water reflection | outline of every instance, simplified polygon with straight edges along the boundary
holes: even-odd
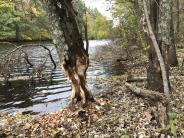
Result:
[[[49,59],[45,64],[44,77],[42,79],[38,78],[34,79],[34,81],[30,80],[24,81],[18,80],[20,81],[13,81],[9,84],[0,83],[0,111],[8,113],[20,112],[36,114],[34,113],[42,113],[56,111],[69,104],[69,98],[71,94],[71,88],[67,82],[65,77],[60,67],[59,66],[53,71],[52,63]],[[98,93],[103,91],[105,87],[96,87],[95,82],[95,77],[105,77],[114,74],[121,73],[121,71],[116,71],[122,69],[122,65],[119,63],[115,63],[112,61],[108,61],[107,63],[101,64],[96,61],[91,61],[89,68],[87,72],[87,76],[90,89],[93,89],[93,92]],[[28,46],[23,49],[28,53],[30,61],[35,65],[33,66],[38,66],[43,60],[48,52],[41,47],[33,46]],[[11,75],[15,76],[17,75],[28,76],[32,69],[32,68],[27,69],[26,64],[20,64],[15,66],[15,68],[11,74]],[[90,47],[89,51],[91,57],[97,51],[99,46],[103,46],[110,41],[90,41]],[[53,49],[52,52],[53,57],[57,64],[57,66],[59,62],[58,57],[56,50],[52,44],[45,44],[49,49]]]

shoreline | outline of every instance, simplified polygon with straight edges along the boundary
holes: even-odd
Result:
[[[147,63],[146,64],[147,58],[143,55],[133,55],[133,60],[129,59],[123,62],[127,69],[124,74],[116,76],[111,76],[107,78],[96,80],[101,84],[106,84],[109,89],[100,94],[96,95],[95,100],[96,98],[97,103],[89,103],[88,107],[81,108],[80,103],[72,108],[70,107],[65,108],[53,113],[49,113],[42,115],[30,116],[18,114],[13,116],[2,116],[6,123],[4,126],[0,126],[0,136],[4,136],[9,137],[13,136],[22,137],[35,137],[39,138],[50,137],[62,137],[66,138],[77,137],[85,138],[87,137],[92,138],[96,138],[127,137],[163,137],[176,135],[181,138],[184,134],[184,100],[183,102],[184,94],[184,88],[181,83],[184,79],[183,77],[179,78],[172,78],[171,81],[172,88],[176,91],[173,91],[173,98],[171,101],[172,108],[173,120],[177,122],[175,125],[172,125],[172,121],[166,129],[161,129],[154,114],[155,110],[154,101],[149,101],[148,99],[144,99],[133,94],[126,87],[124,84],[126,80],[132,77],[140,77],[145,75]],[[178,68],[172,68],[172,75],[176,76],[179,72]],[[136,85],[143,88],[146,87],[146,83],[144,82],[137,82]],[[102,61],[110,58],[109,53],[106,51]],[[170,131],[171,127],[177,131]],[[134,51],[135,54],[139,52]]]

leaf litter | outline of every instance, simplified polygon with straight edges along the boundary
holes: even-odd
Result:
[[[49,113],[42,115],[37,116],[25,115],[18,113],[14,115],[0,114],[1,119],[0,132],[0,137],[14,138],[15,137],[22,138],[26,137],[39,138],[61,137],[62,138],[109,138],[151,138],[149,137],[158,138],[165,138],[184,137],[184,88],[183,84],[184,80],[184,77],[175,77],[171,79],[172,92],[172,98],[171,103],[172,111],[173,112],[169,113],[170,120],[166,128],[161,129],[157,121],[156,115],[154,114],[156,109],[153,104],[154,102],[144,99],[133,94],[126,88],[124,84],[128,78],[134,76],[138,77],[145,76],[146,72],[147,60],[144,56],[137,55],[131,60],[123,61],[123,63],[127,68],[126,72],[122,75],[115,76],[111,76],[107,78],[98,78],[96,81],[101,84],[105,84],[108,88],[107,91],[97,95],[96,98],[97,103],[88,103],[87,107],[83,108],[79,105],[72,107],[68,107],[54,113]],[[181,76],[181,68],[172,68],[171,71],[172,76]],[[137,84],[140,87],[146,87],[145,81]],[[109,56],[110,55],[106,55],[106,61]]]

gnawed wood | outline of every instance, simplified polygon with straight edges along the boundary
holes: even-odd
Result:
[[[72,88],[72,93],[71,100],[72,98],[72,103],[75,103],[82,100],[82,104],[85,105],[89,101],[94,101],[93,95],[92,95],[91,91],[87,88],[86,73],[87,70],[89,65],[89,57],[88,53],[84,47],[84,42],[83,44],[82,36],[79,30],[78,21],[76,20],[77,16],[77,12],[73,9],[72,1],[66,0],[54,0],[50,1],[48,0],[44,0],[43,2],[43,6],[47,14],[50,24],[49,29],[50,27],[50,33],[57,50],[62,68],[63,69],[65,74],[68,79],[68,83],[70,83]]]
[[[148,90],[139,88],[134,85],[129,83],[125,83],[125,86],[129,88],[132,92],[138,95],[143,97],[148,98],[154,101],[160,102],[164,105],[165,105],[169,102],[168,101],[167,97],[163,94],[159,92]]]

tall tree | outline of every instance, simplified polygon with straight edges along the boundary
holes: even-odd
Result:
[[[77,19],[77,13],[74,9],[72,4],[72,0],[43,0],[43,5],[47,13],[50,23],[50,30],[53,41],[56,46],[59,56],[61,65],[65,72],[68,78],[68,80],[72,87],[72,103],[76,103],[74,102],[82,100],[82,104],[86,104],[88,100],[93,101],[94,99],[91,92],[88,90],[86,82],[86,71],[89,65],[89,59],[88,52],[85,50],[82,38],[82,33],[81,35],[79,31],[79,27],[76,17]]]
[[[145,0],[144,1],[144,6],[147,24],[148,24],[148,31],[151,39],[153,43],[150,48],[149,55],[149,65],[147,74],[148,76],[148,86],[153,90],[155,90],[164,93],[169,99],[170,95],[169,70],[168,58],[169,48],[171,44],[170,37],[170,33],[171,13],[171,0],[156,0],[158,1],[153,0],[149,1],[150,13],[150,17],[152,22],[152,26],[149,19]],[[161,126],[164,127],[167,123],[168,118],[166,113],[168,108],[167,109],[167,105],[165,105],[161,102],[157,103],[158,116],[158,120]],[[152,32],[154,31],[155,33]]]
[[[178,64],[177,56],[176,51],[176,40],[177,36],[175,35],[177,35],[175,30],[174,23],[173,10],[174,6],[174,2],[173,1],[171,2],[172,8],[171,6],[171,11],[170,15],[171,13],[170,31],[171,45],[169,51],[169,65],[173,67],[177,66]],[[178,28],[178,24],[177,22],[177,26]]]
[[[167,79],[169,75],[169,71],[168,58],[169,48],[171,44],[170,39],[170,32],[171,8],[171,0],[160,0],[154,1],[156,0],[151,0],[149,4],[150,10],[150,19],[152,23],[152,27],[154,32],[156,36],[157,42],[159,45],[162,55],[164,59],[165,64],[167,73]],[[159,91],[162,92],[164,91],[163,79],[159,63],[157,56],[153,47],[151,45],[149,52],[149,64],[147,76],[148,76],[148,86],[153,90]],[[169,83],[169,80],[168,82],[165,83]]]

